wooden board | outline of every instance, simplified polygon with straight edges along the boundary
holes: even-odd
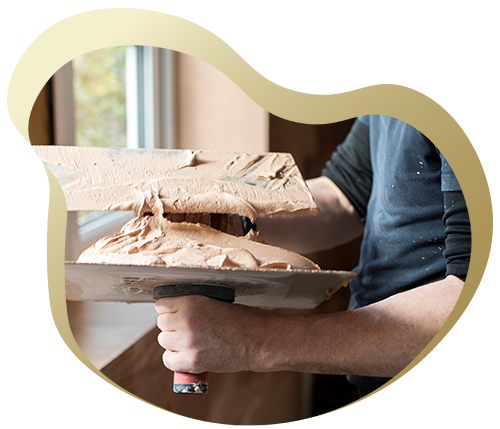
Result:
[[[264,270],[252,270],[213,268],[143,266],[100,264],[89,264],[66,262],[65,270],[67,299],[79,301],[84,300],[133,302],[153,302],[152,293],[155,286],[166,284],[182,284],[189,283],[216,285],[234,288],[236,297],[235,303],[256,307],[264,307],[298,309],[313,309],[354,278],[355,274],[351,272],[339,271]]]

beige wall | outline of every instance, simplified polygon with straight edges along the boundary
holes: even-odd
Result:
[[[51,109],[49,100],[50,96],[48,83],[42,89],[34,103],[29,120],[29,134],[31,145],[51,145],[51,140],[52,127],[51,118]]]
[[[177,127],[177,147],[183,149],[197,149],[230,151],[263,152],[268,151],[268,113],[247,96],[243,91],[226,76],[215,68],[201,60],[185,54],[178,54],[177,61],[178,95]]]

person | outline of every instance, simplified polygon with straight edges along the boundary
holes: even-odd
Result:
[[[300,315],[277,314],[260,309],[226,303],[200,296],[165,298],[157,301],[159,343],[165,350],[162,360],[169,369],[182,372],[293,371],[321,374],[341,374],[358,387],[361,396],[379,387],[406,367],[434,337],[452,311],[463,288],[470,258],[470,225],[466,204],[458,182],[445,158],[425,136],[410,125],[391,117],[372,115],[357,118],[346,140],[336,150],[318,178],[306,181],[321,213],[313,217],[257,218],[257,229],[268,243],[301,253],[307,253],[331,248],[363,235],[356,278],[350,283],[351,300],[347,311],[326,314]]]

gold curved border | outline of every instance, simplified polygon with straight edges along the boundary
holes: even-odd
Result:
[[[212,33],[193,23],[165,13],[135,9],[104,9],[75,15],[54,25],[42,33],[28,48],[15,68],[8,90],[8,108],[12,121],[27,141],[29,116],[35,100],[43,86],[58,69],[70,60],[87,52],[105,47],[121,45],[143,45],[167,48],[194,56],[212,65],[228,76],[254,101],[269,112],[292,121],[313,124],[331,123],[367,114],[380,114],[394,117],[408,123],[421,131],[438,147],[452,166],[461,185],[468,205],[473,237],[470,268],[464,289],[451,315],[437,335],[410,365],[390,381],[395,381],[420,362],[446,335],[462,314],[474,295],[486,267],[492,240],[493,218],[490,194],[485,175],[475,151],[467,137],[455,120],[439,105],[424,95],[408,88],[394,85],[379,85],[334,95],[315,95],[296,92],[279,86],[261,76],[224,42]],[[61,187],[47,170],[50,186],[47,259],[49,292],[52,314],[60,334],[73,353],[94,372],[120,389],[93,366],[83,354],[74,340],[68,322],[64,288],[64,242],[66,218],[66,206]]]

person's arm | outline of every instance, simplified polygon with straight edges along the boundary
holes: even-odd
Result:
[[[258,217],[257,222],[257,230],[261,232],[263,238],[271,244],[301,253],[308,253],[328,249],[347,242],[361,235],[372,185],[372,175],[369,140],[369,127],[360,121],[356,120],[344,142],[338,146],[323,170],[321,177],[306,182],[320,210],[320,215],[313,217],[282,217],[270,218]]]
[[[159,314],[158,325],[162,332],[158,339],[161,346],[165,348],[164,363],[170,370],[197,373],[206,371],[215,372],[232,372],[249,370],[260,372],[288,370],[301,372],[389,377],[396,375],[415,358],[436,334],[451,312],[465,283],[453,275],[446,279],[401,293],[374,304],[355,310],[336,313],[302,316],[294,315],[282,315],[240,305],[223,303],[209,298],[196,296],[162,299],[157,302],[156,307]]]
[[[301,253],[308,253],[328,249],[348,242],[362,234],[368,201],[371,193],[372,176],[369,141],[369,128],[357,119],[344,142],[338,146],[323,170],[321,176],[306,182],[320,211],[318,216],[285,216],[269,217],[259,216],[256,222],[256,228],[266,243]],[[220,225],[214,224],[209,213],[204,216],[189,214],[168,214],[167,219],[177,222],[185,221],[192,222],[201,222],[219,229]],[[242,221],[238,215],[230,214],[224,232],[237,236],[243,235]]]
[[[256,221],[258,230],[267,243],[300,253],[308,253],[328,249],[347,242],[361,235],[364,226],[356,214],[352,205],[342,192],[329,178],[323,176],[315,179],[308,180],[307,184],[321,213],[316,216],[286,216],[270,218],[260,217]]]
[[[344,312],[304,316],[292,315],[281,315],[240,305],[228,304],[202,297],[169,298],[157,301],[158,325],[162,331],[158,342],[165,348],[164,361],[166,366],[175,371],[200,372],[269,371],[288,370],[305,372],[383,377],[393,377],[415,358],[436,334],[449,316],[462,291],[470,257],[470,225],[463,195],[453,188],[444,186],[446,249],[447,276],[443,280],[415,288],[362,308]],[[365,128],[358,124],[351,135],[357,143],[343,146],[332,159],[331,166],[344,166],[325,173],[337,186],[323,178],[310,182],[311,189],[321,209],[323,203],[321,195],[326,195],[322,216],[326,216],[324,228],[315,229],[326,237],[314,238],[313,230],[302,229],[317,226],[298,227],[292,218],[281,226],[272,218],[268,225],[262,224],[274,243],[304,252],[302,246],[327,246],[350,238],[350,234],[344,235],[343,227],[352,221],[360,233],[371,185],[368,157]],[[340,200],[344,194],[351,203],[346,211],[340,209],[343,205]],[[331,198],[337,198],[337,204],[330,206]],[[354,208],[358,221],[351,217]],[[333,225],[325,225],[330,222],[337,223],[337,231]],[[364,162],[343,162],[358,159]],[[366,169],[354,167],[361,165]]]

